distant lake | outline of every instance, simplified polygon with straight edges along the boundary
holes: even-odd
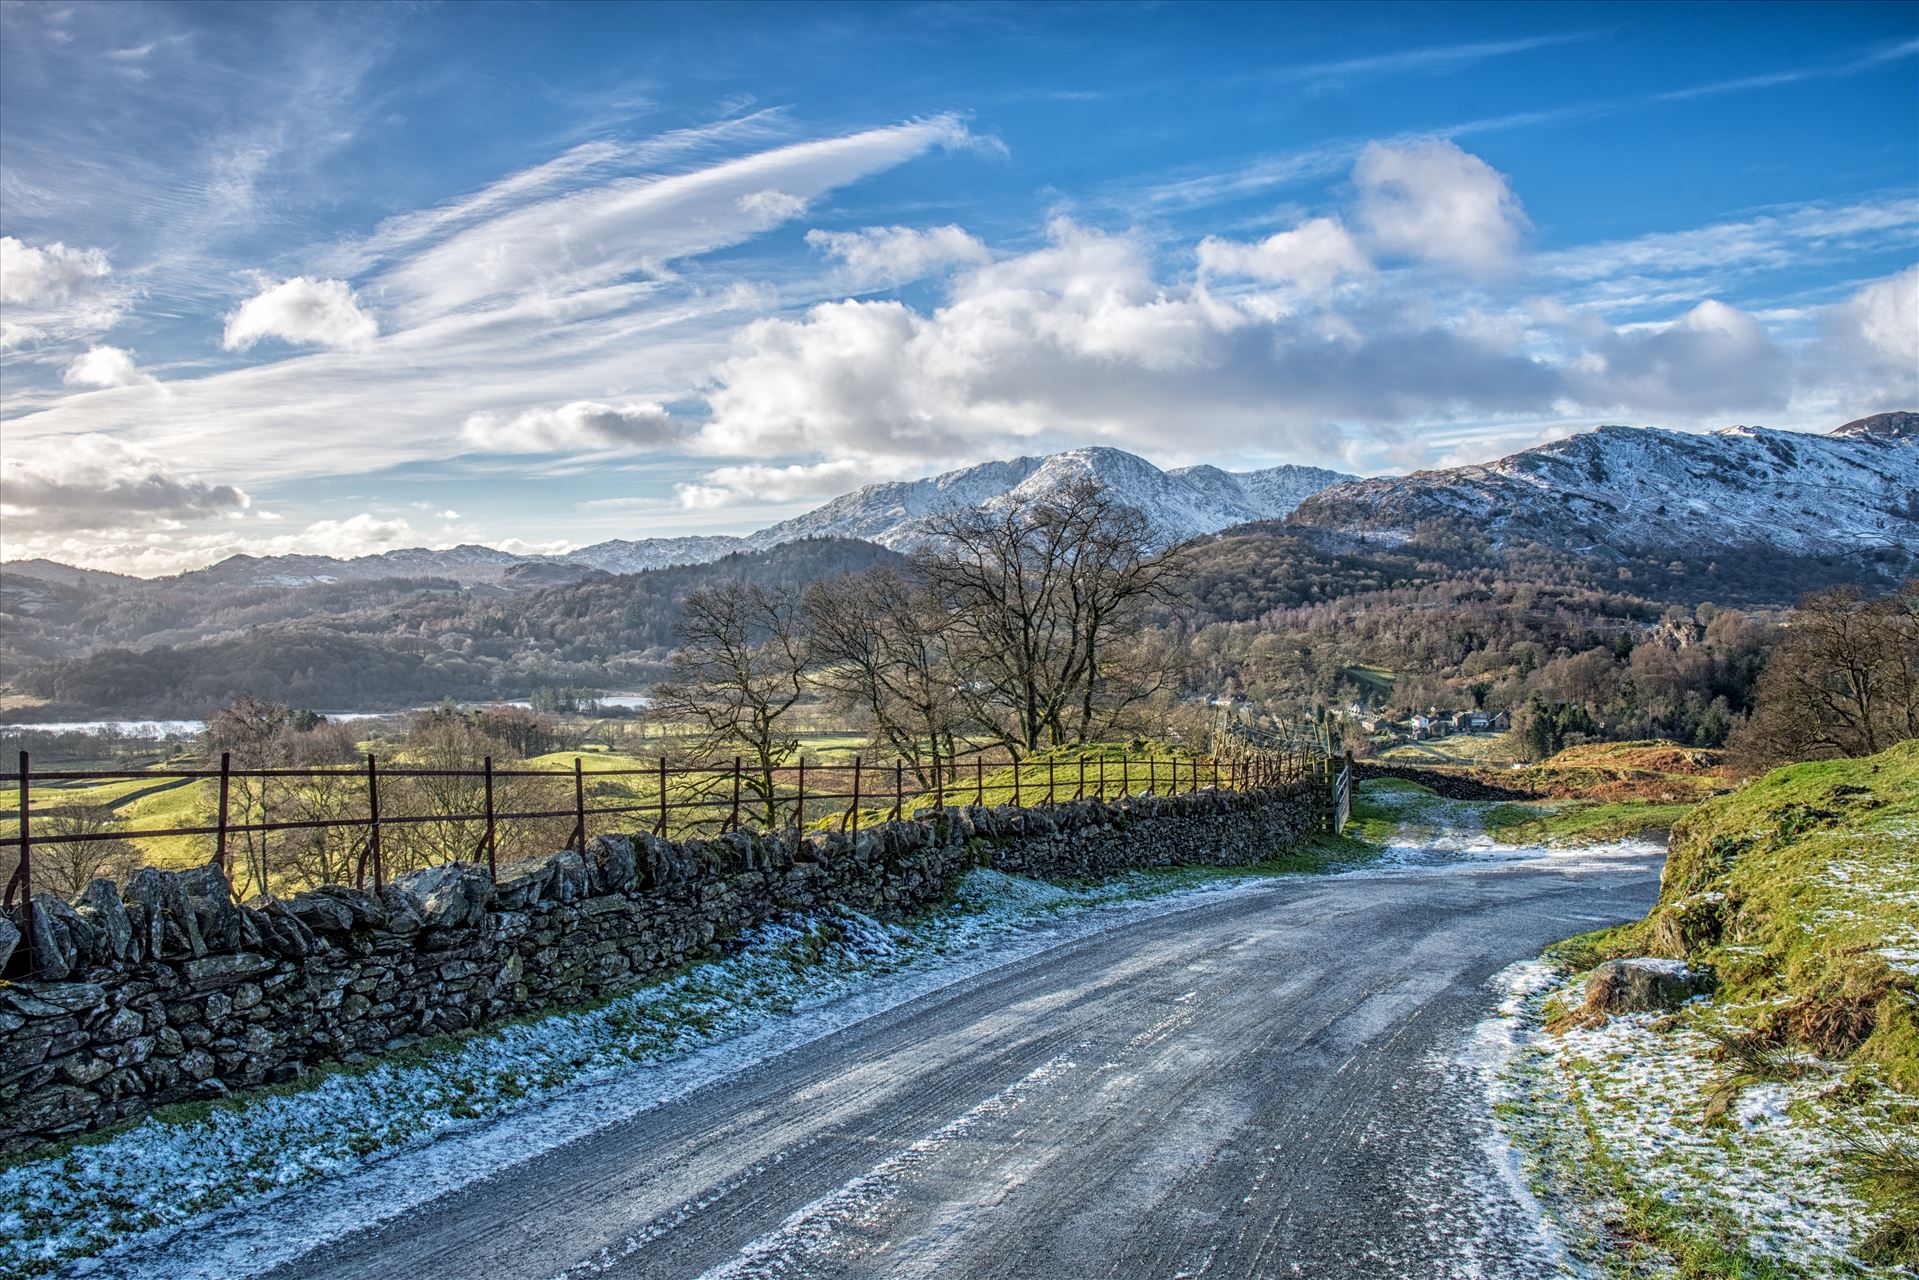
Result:
[[[59,733],[101,734],[116,733],[124,736],[143,738],[172,738],[196,736],[206,730],[206,721],[197,719],[103,719],[97,720],[0,724],[0,734],[10,730]],[[406,715],[432,708],[423,706],[397,711],[324,711],[318,712],[332,722],[348,722]],[[640,709],[650,706],[650,699],[644,695],[620,694],[596,699],[601,708]],[[528,699],[459,703],[464,708],[495,706],[532,707]]]

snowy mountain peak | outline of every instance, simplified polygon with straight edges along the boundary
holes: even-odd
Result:
[[[1739,426],[1702,434],[1647,428],[1605,426],[1486,463],[1337,485],[1304,501],[1293,517],[1297,523],[1347,532],[1404,537],[1424,520],[1453,518],[1501,541],[1535,541],[1563,547],[1683,554],[1721,548],[1764,547],[1801,555],[1849,554],[1879,549],[1910,555],[1919,547],[1919,438],[1908,415],[1887,414],[1823,435]]]
[[[1228,472],[1209,466],[1166,471],[1138,456],[1112,447],[1094,446],[1038,457],[1024,457],[959,469],[921,480],[872,485],[832,501],[814,511],[770,527],[747,539],[753,546],[768,546],[800,537],[830,535],[865,539],[896,549],[912,546],[924,536],[926,518],[951,506],[991,506],[1010,501],[1033,501],[1085,477],[1097,480],[1123,502],[1149,513],[1169,541],[1180,541],[1251,521],[1284,517],[1309,493],[1352,477],[1314,468],[1286,466],[1251,472]]]

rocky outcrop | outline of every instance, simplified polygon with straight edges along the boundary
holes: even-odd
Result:
[[[236,902],[219,867],[135,872],[122,891],[96,880],[73,906],[50,895],[35,896],[30,949],[13,919],[0,913],[0,1036],[0,1156],[105,1125],[159,1105],[300,1077],[317,1064],[403,1048],[425,1037],[588,1000],[667,973],[772,916],[838,905],[894,917],[935,904],[962,871],[983,864],[1031,877],[1078,878],[1129,868],[1183,864],[1239,865],[1278,855],[1320,828],[1324,789],[1301,784],[1248,794],[1221,792],[1084,801],[1025,809],[969,807],[847,834],[747,833],[673,842],[649,835],[596,837],[585,849],[502,865],[497,881],[484,866],[455,862],[406,875],[375,892],[330,885],[281,901]]]

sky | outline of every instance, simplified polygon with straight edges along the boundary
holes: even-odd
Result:
[[[0,4],[0,543],[5,553],[154,576],[241,554],[348,554],[471,542],[541,553],[612,539],[751,531],[861,485],[997,458],[1111,444],[1168,466],[1308,464],[1373,475],[1487,460],[1607,421],[1699,431],[1739,423],[1821,432],[1871,412],[1919,408],[1919,5],[912,5],[5,4]]]

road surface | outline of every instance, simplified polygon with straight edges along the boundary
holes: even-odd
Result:
[[[1515,1177],[1460,1053],[1498,1002],[1491,976],[1561,936],[1642,915],[1656,897],[1659,854],[1644,850],[1411,868],[1388,874],[1284,879],[1077,938],[921,997],[515,1165],[265,1272],[279,1280],[759,1276],[1124,1277],[1520,1277],[1556,1275],[1557,1246]]]

